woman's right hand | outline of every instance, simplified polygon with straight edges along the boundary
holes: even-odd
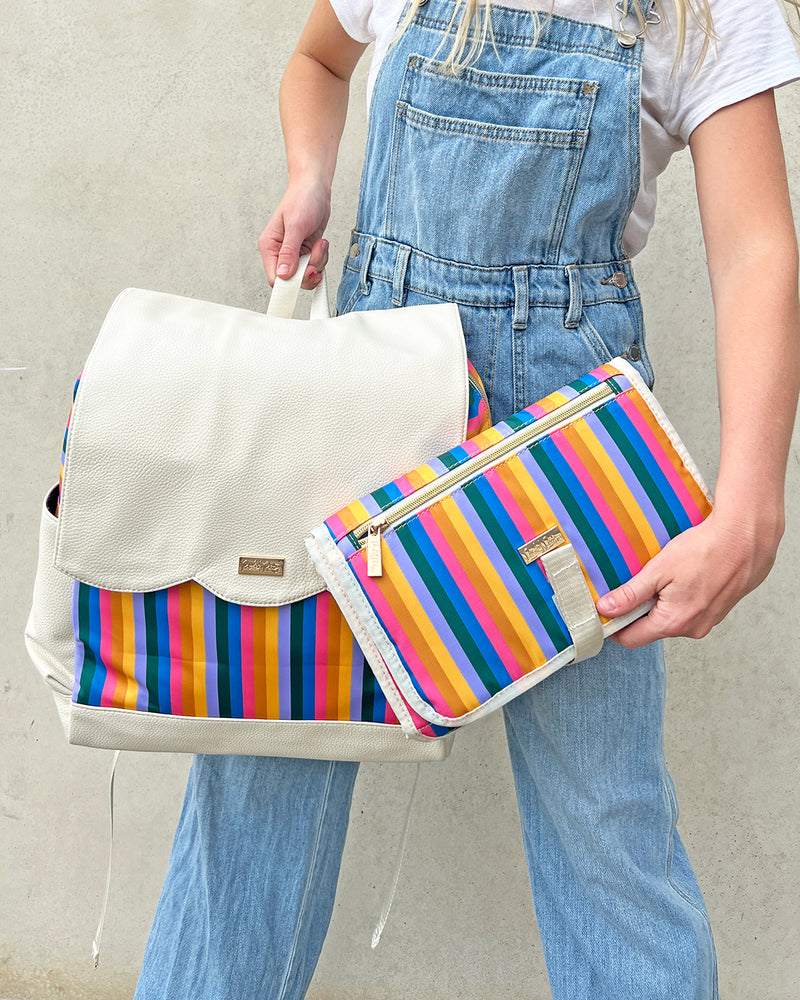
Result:
[[[269,285],[274,285],[276,277],[289,278],[295,273],[301,255],[311,253],[302,284],[302,288],[313,289],[322,281],[322,271],[327,263],[329,244],[322,236],[330,215],[330,191],[320,180],[308,181],[291,181],[276,210],[258,240],[258,244]]]

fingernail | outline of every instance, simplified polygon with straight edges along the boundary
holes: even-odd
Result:
[[[287,275],[290,269],[290,265],[284,263],[277,266],[277,275],[282,276]]]
[[[615,600],[609,595],[605,595],[599,599],[596,605],[597,609],[602,613],[615,611],[618,606]]]

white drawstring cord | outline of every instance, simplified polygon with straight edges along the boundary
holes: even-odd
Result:
[[[114,754],[109,781],[109,805],[110,832],[107,879],[98,927],[92,945],[92,955],[95,969],[99,966],[100,946],[109,895],[112,870],[114,826],[114,786],[115,772],[120,751],[116,750]]]
[[[418,762],[407,806],[398,859],[388,898],[383,908],[377,925],[372,936],[371,946],[374,950],[378,945],[387,922],[399,880],[400,873],[406,848],[410,825],[411,815],[421,766]]]

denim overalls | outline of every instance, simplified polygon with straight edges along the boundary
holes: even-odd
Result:
[[[452,0],[428,0],[381,65],[372,100],[358,214],[338,293],[339,313],[448,299],[459,303],[469,356],[484,380],[496,422],[615,355],[623,354],[653,383],[645,350],[640,299],[621,239],[639,184],[639,114],[642,41],[622,46],[615,29],[541,15],[539,40],[531,46],[534,19],[526,12],[492,6],[493,39],[457,78],[435,71],[447,52]],[[677,806],[663,755],[664,669],[660,642],[631,653],[609,641],[599,656],[556,673],[503,709],[536,912],[554,1000],[711,1000],[717,996],[714,946],[702,898],[676,828]],[[330,919],[357,764],[269,758],[196,757],[148,949],[136,1000],[300,1000],[308,987]],[[440,816],[442,837],[458,816]],[[508,983],[508,994],[524,995],[525,984]]]

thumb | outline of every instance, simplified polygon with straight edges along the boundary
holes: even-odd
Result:
[[[659,591],[659,586],[654,573],[649,570],[649,564],[629,581],[621,586],[600,597],[596,603],[596,608],[599,613],[609,618],[619,617],[628,613],[656,597]]]
[[[297,268],[299,260],[301,247],[301,243],[299,239],[288,236],[286,236],[281,246],[278,256],[278,261],[276,271],[277,276],[283,279],[287,278],[294,274]]]

